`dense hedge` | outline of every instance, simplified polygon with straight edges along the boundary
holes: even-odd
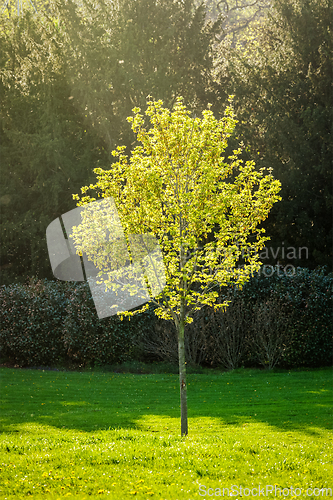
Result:
[[[304,366],[313,367],[329,365],[332,363],[332,320],[333,274],[325,275],[324,268],[311,271],[306,268],[297,268],[295,272],[285,273],[283,269],[275,268],[272,276],[267,276],[258,274],[249,281],[238,294],[246,301],[250,309],[272,297],[286,312],[289,321],[287,338],[280,364],[284,366]]]
[[[122,321],[117,315],[99,321],[89,287],[87,283],[69,283],[42,280],[33,281],[25,285],[2,286],[0,290],[1,316],[0,350],[2,359],[6,359],[23,366],[32,366],[54,364],[64,364],[79,365],[112,363],[135,359],[137,352],[135,340],[140,334],[142,329],[150,328],[146,317],[138,315],[130,320],[126,318]]]
[[[332,361],[332,275],[325,275],[323,270],[313,271],[298,269],[296,274],[279,272],[275,269],[273,276],[256,275],[241,289],[221,290],[221,300],[226,296],[232,301],[226,313],[215,313],[208,308],[198,312],[188,330],[187,356],[189,362],[215,366],[220,365],[230,368],[241,365],[248,366],[314,367],[329,365]],[[99,321],[87,283],[65,283],[44,280],[31,282],[24,285],[13,285],[0,288],[1,314],[0,350],[2,360],[9,360],[22,366],[58,365],[68,363],[82,365],[89,363],[111,364],[132,360],[148,361],[157,358],[174,361],[177,356],[177,345],[173,324],[156,318],[152,306],[146,313],[122,320],[117,315]]]
[[[95,308],[89,287],[86,283],[79,283],[74,289],[66,305],[65,316],[63,326],[63,341],[67,354],[70,359],[84,364],[91,362],[102,364],[109,364],[122,362],[134,359],[138,356],[136,339],[139,337],[143,330],[148,330],[151,322],[147,321],[147,315],[137,315],[131,318],[124,317],[122,321],[119,316],[113,316],[99,320]],[[155,315],[151,313],[153,320]]]
[[[18,284],[6,287],[1,287],[0,297],[1,303],[1,322],[0,347],[2,357],[9,358],[21,365],[31,366],[47,363],[54,364],[63,361],[66,356],[66,350],[63,341],[63,323],[66,307],[71,290],[70,285],[59,282],[50,282],[45,281],[31,282],[26,285]]]

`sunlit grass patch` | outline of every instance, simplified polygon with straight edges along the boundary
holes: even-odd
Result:
[[[130,498],[185,499],[203,498],[203,488],[229,488],[234,485],[252,488],[261,485],[277,485],[286,488],[320,488],[332,486],[332,375],[330,370],[264,372],[255,370],[240,370],[226,373],[190,374],[188,382],[189,418],[189,437],[180,439],[179,399],[178,378],[176,374],[121,374],[97,372],[86,373],[1,369],[1,418],[2,434],[0,444],[0,498],[11,500],[15,498],[113,498],[118,500]]]

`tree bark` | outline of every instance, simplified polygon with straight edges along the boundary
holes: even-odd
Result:
[[[178,344],[179,366],[180,395],[181,417],[181,436],[187,436],[188,434],[187,404],[187,396],[186,373],[185,355],[184,332],[185,326],[184,305],[182,300],[180,319],[178,329]]]

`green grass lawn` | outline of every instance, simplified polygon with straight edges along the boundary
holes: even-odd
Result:
[[[308,498],[306,491],[322,498],[331,492],[314,488],[333,488],[332,411],[332,369],[301,371],[265,371],[241,369],[233,372],[214,372],[188,375],[189,437],[181,439],[178,378],[176,374],[122,374],[107,372],[67,372],[1,368],[0,373],[1,394],[0,499],[40,498],[53,499],[72,498],[145,499],[186,500],[227,496],[227,489],[236,498]],[[254,489],[260,485],[259,497]]]

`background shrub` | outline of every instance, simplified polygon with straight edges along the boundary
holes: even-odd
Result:
[[[261,302],[258,301],[254,309],[252,317],[252,321],[249,338],[249,347],[253,358],[255,358],[259,364],[265,368],[270,369],[275,367],[282,357],[285,351],[289,347],[290,331],[290,325],[292,316],[283,303],[277,298],[273,296]]]
[[[154,307],[152,306],[149,311],[144,313],[146,323],[151,326],[141,331],[141,335],[136,338],[139,354],[143,360],[150,354],[152,360],[161,360],[168,363],[178,364],[178,343],[176,331],[173,321],[160,319],[154,315]],[[195,367],[204,363],[207,359],[209,355],[209,337],[208,308],[205,307],[198,311],[194,315],[194,321],[190,324],[186,325],[185,346],[185,355],[186,361],[189,366]]]
[[[209,357],[212,365],[221,365],[228,370],[238,368],[245,355],[248,345],[248,341],[251,322],[249,312],[247,311],[246,304],[240,295],[236,296],[231,292],[228,297],[230,301],[228,307],[223,309],[212,310],[209,318],[210,332],[210,344]]]
[[[323,268],[313,271],[299,267],[296,274],[279,272],[277,267],[271,277],[256,274],[242,289],[225,288],[220,291],[220,300],[227,299],[231,301],[225,312],[206,307],[195,314],[193,323],[187,326],[185,349],[188,366],[220,366],[231,369],[241,365],[246,366],[314,367],[331,365],[332,361],[332,295],[333,281],[332,274],[326,276]],[[133,361],[150,362],[156,360],[177,363],[178,353],[175,329],[172,322],[159,319],[155,316],[153,304],[145,313],[130,318],[114,316],[99,320],[94,305],[88,284],[32,280],[27,283],[0,287],[1,322],[0,341],[0,352],[2,360],[8,360],[21,366],[53,365],[70,363],[75,365],[123,363]]]
[[[147,320],[147,316],[137,315],[131,318],[126,317],[122,320],[116,315],[106,318],[100,320],[97,315],[89,286],[86,282],[76,284],[71,294],[66,306],[66,311],[63,332],[64,332],[63,339],[67,355],[72,361],[82,364],[90,363],[109,364],[123,362],[134,359],[139,356],[137,345],[137,339],[151,326]]]
[[[63,341],[63,324],[66,306],[70,292],[71,284],[64,284],[59,282],[37,281],[31,280],[27,285],[19,284],[1,288],[0,294],[1,310],[1,322],[0,343],[1,355],[19,365],[32,366],[48,364],[56,364],[63,361],[66,353]]]
[[[333,274],[325,275],[325,268],[321,268],[311,271],[305,268],[297,268],[295,273],[291,272],[283,272],[277,265],[272,276],[256,275],[244,285],[243,289],[236,292],[237,296],[245,301],[248,311],[253,315],[257,314],[260,305],[270,300],[270,314],[278,316],[281,309],[285,318],[285,334],[283,351],[280,358],[278,366],[286,367],[301,366],[311,367],[326,366],[332,364],[332,320]],[[254,364],[257,356],[252,347],[247,354],[248,363]],[[254,320],[254,328],[259,328],[258,321]],[[277,334],[272,331],[272,336]]]

